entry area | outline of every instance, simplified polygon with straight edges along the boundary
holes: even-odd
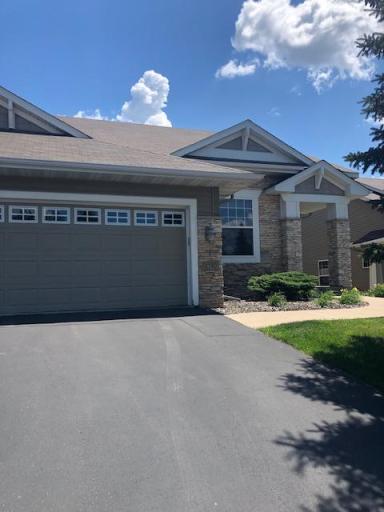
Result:
[[[174,306],[188,305],[188,287],[186,213],[182,208],[169,209],[143,206],[123,207],[111,206],[48,204],[9,204],[1,204],[0,243],[0,310],[2,315],[60,312],[110,310]]]

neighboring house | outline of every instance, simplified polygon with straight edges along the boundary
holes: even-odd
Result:
[[[240,294],[246,292],[246,278],[255,273],[302,268],[301,216],[326,203],[330,220],[328,234],[333,264],[330,268],[330,282],[336,286],[351,286],[348,208],[349,200],[367,195],[367,188],[354,180],[357,174],[304,155],[248,120],[216,133],[84,119],[54,117],[5,89],[0,87],[0,245],[0,314],[8,314],[86,310],[104,310],[147,307],[197,305],[208,307],[220,306],[223,299],[223,272],[227,293]]]
[[[384,213],[373,207],[372,201],[379,199],[384,192],[384,179],[372,178],[360,178],[356,180],[372,191],[365,197],[351,201],[349,205],[349,214],[352,246],[351,244],[352,284],[363,291],[384,282],[384,263],[369,265],[362,257],[362,248],[366,245],[372,243],[384,243]],[[302,220],[303,246],[303,266],[305,271],[319,276],[319,284],[325,286],[329,285],[329,268],[331,264],[328,255],[327,226],[327,214],[325,210],[320,210],[306,216]]]

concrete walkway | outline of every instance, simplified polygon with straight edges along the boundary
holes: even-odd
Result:
[[[379,317],[384,316],[384,298],[368,297],[364,297],[364,301],[370,305],[359,308],[331,309],[306,310],[296,311],[259,312],[243,313],[228,315],[228,317],[248,327],[254,328],[258,329],[264,327],[286,323],[297,322],[309,320],[329,320],[344,319],[367,318]]]

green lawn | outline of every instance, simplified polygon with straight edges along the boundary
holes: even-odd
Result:
[[[340,320],[326,321],[310,321],[279,325],[261,329],[264,333],[274,338],[281,340],[310,355],[314,358],[331,366],[339,368],[376,387],[384,392],[384,318],[375,318],[371,319]]]

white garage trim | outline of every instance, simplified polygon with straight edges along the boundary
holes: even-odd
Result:
[[[188,304],[195,306],[199,305],[198,262],[197,219],[197,200],[190,198],[157,197],[149,196],[135,196],[115,195],[72,193],[46,192],[25,191],[11,190],[0,190],[0,199],[14,202],[27,200],[34,203],[49,202],[78,203],[103,205],[107,206],[113,204],[128,206],[138,206],[142,207],[147,206],[163,208],[181,207],[186,209],[186,228],[187,250],[188,288]]]

